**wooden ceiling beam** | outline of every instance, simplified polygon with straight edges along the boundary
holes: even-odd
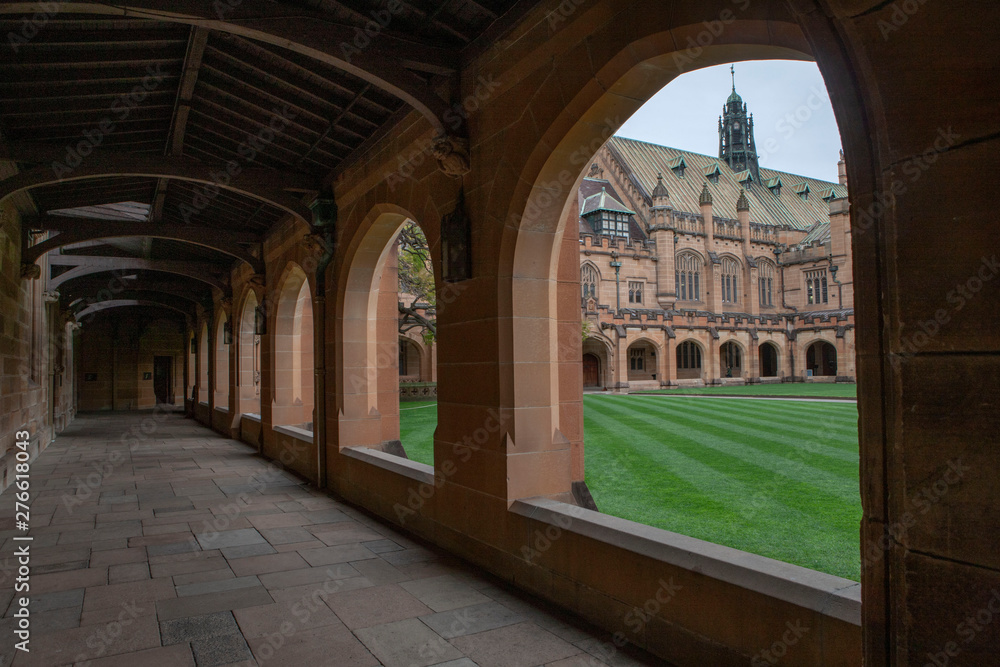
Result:
[[[196,0],[128,0],[115,5],[95,2],[60,2],[62,17],[74,13],[149,19],[173,23],[183,23],[238,35],[295,51],[326,63],[373,84],[405,102],[425,116],[434,128],[443,132],[445,128],[443,117],[449,108],[449,104],[410,69],[431,66],[455,72],[459,64],[455,50],[433,46],[383,30],[370,37],[356,27],[333,23],[322,13],[303,10],[290,17],[287,9],[277,4],[242,3],[219,10],[211,4]],[[24,11],[23,5],[12,3],[0,6],[0,14],[18,14]]]

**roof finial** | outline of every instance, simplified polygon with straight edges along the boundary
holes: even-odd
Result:
[[[732,85],[732,91],[735,92],[735,72],[734,65],[731,65]]]

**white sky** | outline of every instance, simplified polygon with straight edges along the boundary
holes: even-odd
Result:
[[[837,163],[841,146],[839,132],[825,86],[816,64],[809,62],[772,60],[736,63],[736,89],[754,116],[755,138],[761,166],[792,173],[837,182]],[[714,156],[718,154],[718,120],[724,104],[733,87],[728,64],[690,72],[678,77],[652,98],[621,127],[616,135]]]

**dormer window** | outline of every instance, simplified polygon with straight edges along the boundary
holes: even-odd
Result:
[[[798,184],[793,187],[794,191],[799,195],[802,200],[808,200],[810,192],[809,183],[803,182]]]
[[[668,162],[668,166],[678,178],[684,178],[684,174],[687,166],[683,157],[678,157]]]
[[[780,196],[783,183],[779,177],[775,177],[766,181],[766,185],[772,193],[776,196]]]
[[[710,182],[714,184],[718,184],[721,171],[719,167],[718,163],[713,163],[704,169],[704,173],[706,177]]]

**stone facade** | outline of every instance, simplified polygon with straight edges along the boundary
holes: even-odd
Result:
[[[674,386],[795,381],[824,382],[856,380],[850,229],[845,179],[836,184],[763,169],[760,182],[732,170],[725,160],[614,137],[598,154],[579,189],[581,298],[585,336],[583,345],[584,387],[622,391]],[[602,223],[601,218],[619,219],[620,230]]]

